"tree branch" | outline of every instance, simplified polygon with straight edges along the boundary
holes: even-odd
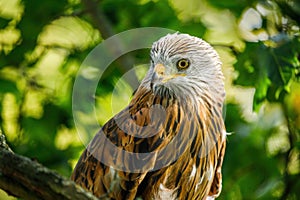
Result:
[[[0,151],[0,188],[7,192],[7,193],[16,197],[20,197],[25,200],[38,200],[42,199],[47,200],[96,200],[99,199],[95,197],[90,193],[78,186],[72,181],[60,176],[56,173],[46,168],[40,164],[25,157],[15,154],[3,146],[1,140]]]

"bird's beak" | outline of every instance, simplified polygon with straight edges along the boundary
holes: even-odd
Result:
[[[165,66],[159,63],[160,64],[155,65],[154,70],[155,71],[157,75],[162,76],[164,76],[165,72]]]
[[[166,67],[162,64],[158,63],[160,64],[157,64],[154,68],[154,70],[157,75],[163,84],[164,83],[165,83],[172,79],[173,79],[179,76],[185,76],[185,74],[181,74],[177,73],[168,75],[167,73],[166,75]]]

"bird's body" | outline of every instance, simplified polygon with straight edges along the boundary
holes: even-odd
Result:
[[[152,45],[151,54],[151,65],[149,71],[134,95],[128,107],[108,121],[94,138],[79,160],[71,178],[78,184],[100,197],[111,199],[134,199],[141,196],[144,200],[157,199],[206,199],[210,197],[214,198],[218,196],[221,190],[221,168],[225,151],[226,133],[222,116],[222,108],[225,95],[221,64],[215,50],[201,39],[184,34],[175,33],[164,37]],[[118,149],[123,151],[112,151],[109,145],[110,141]],[[125,152],[136,153],[134,159],[130,158]],[[149,164],[143,165],[136,161],[145,161]],[[109,164],[103,164],[103,159],[107,160]],[[103,135],[109,140],[104,141]],[[118,167],[121,163],[123,167]]]

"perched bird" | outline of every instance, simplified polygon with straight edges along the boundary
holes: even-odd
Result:
[[[150,68],[126,108],[109,120],[95,136],[81,156],[72,174],[71,179],[84,188],[91,192],[96,196],[105,199],[135,199],[139,197],[146,200],[159,199],[178,199],[183,200],[200,199],[213,199],[219,196],[222,185],[221,169],[225,151],[226,137],[226,132],[222,114],[222,109],[225,96],[224,84],[219,57],[214,49],[207,43],[201,39],[187,34],[175,33],[164,36],[153,44],[150,52],[151,58]]]

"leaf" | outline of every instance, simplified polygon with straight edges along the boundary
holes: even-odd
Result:
[[[37,44],[37,39],[39,35],[43,29],[43,27],[62,14],[67,2],[66,0],[55,0],[51,1],[28,0],[23,1],[25,7],[24,14],[21,19],[21,21],[17,24],[16,28],[20,30],[22,34],[22,40],[20,40],[20,44],[13,49],[10,54],[7,55],[4,60],[0,59],[0,65],[4,66],[9,65],[19,66],[25,58],[25,54],[33,51]]]
[[[254,43],[246,43],[245,51],[237,56],[237,62],[234,66],[238,74],[238,78],[233,82],[238,85],[253,87],[256,89],[254,97],[254,110],[258,110],[262,102],[265,100],[272,102],[276,102],[283,101],[284,97],[290,90],[291,83],[297,79],[296,77],[299,69],[299,63],[298,59],[299,53],[299,38],[292,38],[274,48],[265,46],[262,42]]]
[[[237,62],[234,66],[236,70],[237,70],[239,74],[237,78],[233,83],[244,86],[255,87],[254,101],[253,106],[256,111],[258,110],[261,104],[266,98],[268,88],[271,83],[270,79],[269,79],[267,70],[270,63],[270,56],[267,47],[263,43],[260,42],[256,43],[246,43],[246,47],[243,53],[237,56]]]

